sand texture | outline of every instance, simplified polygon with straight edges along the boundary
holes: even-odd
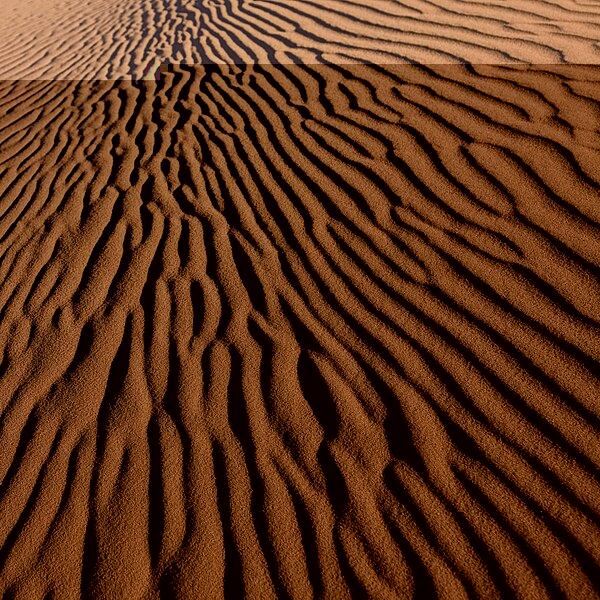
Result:
[[[0,597],[13,600],[112,599],[468,599],[597,599],[600,546],[600,68],[589,66],[215,65],[173,67],[156,82],[4,81],[0,89]],[[595,4],[565,3],[565,10],[598,12]],[[289,2],[289,12],[311,4]]]
[[[405,63],[450,64],[463,63],[494,64],[600,64],[600,2],[596,0],[189,0],[2,0],[0,7],[0,80],[47,79],[141,79],[155,61],[183,64],[398,64]]]

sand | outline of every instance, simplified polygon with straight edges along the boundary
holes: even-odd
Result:
[[[342,64],[237,64],[171,65],[157,81],[43,80],[16,81],[18,59],[0,85],[0,595],[13,600],[112,599],[337,599],[598,598],[600,560],[600,67],[581,64]],[[358,14],[374,19],[378,3],[332,2],[206,2],[208,14],[228,16],[249,36],[271,34],[252,17],[278,9],[281,22],[298,21],[281,40],[306,39],[310,17],[314,42],[338,48],[342,35],[316,40],[324,11],[344,8],[347,27],[362,27]],[[454,4],[495,28],[510,21],[509,3],[412,2],[450,24]],[[522,9],[555,20],[569,10],[592,28],[595,3],[521,3]],[[84,42],[66,2],[36,3],[76,27],[65,48]],[[103,10],[110,2],[81,3],[81,17]],[[145,2],[120,5],[120,10],[141,14]],[[405,5],[384,1],[401,22]],[[569,35],[565,24],[549,41]]]
[[[600,5],[597,0],[192,0],[2,0],[0,7],[0,80],[31,80],[140,79],[155,60],[177,64],[405,64],[600,64]]]

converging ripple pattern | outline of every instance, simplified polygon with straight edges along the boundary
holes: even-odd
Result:
[[[17,600],[80,598],[571,598],[595,598],[600,564],[600,69],[592,67],[222,65],[172,68],[157,82],[2,82],[0,86],[0,449],[0,596]]]

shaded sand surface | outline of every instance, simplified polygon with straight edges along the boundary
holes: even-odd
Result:
[[[179,64],[338,64],[357,63],[388,64],[413,63],[442,64],[469,63],[600,64],[600,2],[594,0],[378,0],[4,0],[0,4],[0,80],[39,79],[141,79],[155,61]]]
[[[15,600],[198,598],[448,598],[595,599],[600,563],[600,191],[600,69],[591,67],[407,66],[251,66],[175,67],[157,82],[2,82],[0,93],[0,597]]]

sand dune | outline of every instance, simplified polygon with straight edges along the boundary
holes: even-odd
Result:
[[[600,60],[600,4],[570,0],[412,0],[408,3],[397,0],[200,0],[141,0],[129,2],[106,0],[3,0],[0,10],[0,80],[45,79],[141,79],[155,61],[179,64],[301,64],[342,63],[400,64],[405,63],[452,64],[460,63],[501,64],[521,63],[550,64],[598,64]]]
[[[157,82],[3,82],[0,86],[0,572],[0,597],[16,599],[111,598],[595,598],[600,560],[600,369],[600,69],[587,66],[231,66],[174,67]],[[572,12],[598,11],[593,4],[563,3]],[[554,16],[552,3],[534,4]]]

